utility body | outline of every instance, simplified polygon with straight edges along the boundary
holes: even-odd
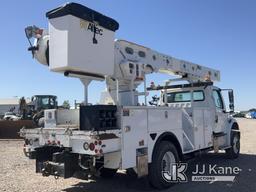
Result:
[[[29,48],[37,60],[48,67],[52,71],[62,73],[66,76],[80,79],[84,86],[85,102],[79,109],[68,110],[60,109],[53,109],[45,110],[45,128],[27,129],[22,129],[19,134],[24,137],[26,143],[25,148],[30,153],[30,157],[36,159],[36,171],[41,173],[45,176],[53,175],[57,177],[61,176],[65,178],[74,177],[82,174],[85,178],[99,174],[103,177],[112,176],[119,169],[133,170],[139,177],[148,176],[151,184],[157,188],[166,188],[172,184],[164,179],[162,173],[166,171],[172,172],[172,165],[203,152],[225,150],[230,158],[238,157],[240,146],[240,134],[238,124],[226,109],[222,95],[222,91],[229,91],[230,111],[234,111],[234,101],[232,89],[223,90],[213,85],[213,81],[220,81],[220,75],[219,71],[163,54],[146,47],[123,40],[114,40],[114,34],[119,26],[116,21],[84,6],[74,3],[70,3],[46,13],[49,20],[49,31],[32,26],[26,28],[26,34],[28,38],[35,38],[35,43]],[[88,85],[92,80],[101,81],[106,81],[106,90],[102,92],[101,100],[99,105],[88,105]],[[152,73],[165,73],[180,76],[176,79],[167,79],[163,85],[147,84],[146,77]],[[160,97],[154,96],[152,101],[147,102],[149,91],[158,91]],[[144,90],[139,92],[137,87],[143,84]],[[183,84],[184,80],[189,83]]]

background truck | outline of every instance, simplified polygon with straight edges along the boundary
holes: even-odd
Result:
[[[0,138],[3,139],[20,139],[20,137],[18,133],[22,127],[28,128],[31,129],[37,127],[44,127],[44,110],[47,109],[54,109],[61,108],[57,106],[57,97],[53,95],[33,95],[30,101],[30,99],[26,99],[23,97],[19,99],[17,99],[17,104],[14,106],[10,108],[9,112],[6,112],[3,118],[3,120],[0,119]],[[28,154],[24,151],[26,155]]]
[[[79,109],[71,110],[45,110],[45,127],[36,129],[22,129],[19,134],[25,139],[26,147],[30,152],[32,158],[36,158],[36,172],[41,173],[45,176],[52,175],[65,178],[82,176],[86,178],[99,174],[103,177],[110,177],[119,169],[133,170],[139,177],[148,176],[150,184],[155,187],[161,189],[168,187],[173,183],[165,179],[163,173],[167,172],[173,177],[173,165],[203,152],[225,150],[229,158],[237,158],[240,150],[240,135],[238,123],[229,115],[234,109],[233,91],[229,88],[224,90],[214,86],[212,82],[220,80],[220,72],[203,66],[169,56],[140,45],[123,40],[114,40],[114,35],[119,26],[116,21],[84,6],[74,3],[69,3],[46,13],[49,23],[49,30],[41,29],[35,26],[26,27],[26,34],[29,39],[34,38],[36,43],[29,48],[37,60],[48,67],[51,71],[62,73],[66,76],[80,79],[84,86],[85,103]],[[105,81],[107,86],[106,91],[102,93],[101,105],[88,105],[88,85],[92,80]],[[167,79],[163,85],[147,84],[146,77],[152,73],[162,73],[173,74],[180,77],[175,79]],[[159,91],[160,97],[153,97],[152,106],[148,106],[147,97],[150,91]],[[224,91],[228,91],[230,112],[226,109],[222,95]],[[142,84],[143,90],[137,88]]]
[[[26,101],[23,96],[22,99],[21,97],[19,104],[19,114],[22,118],[24,121],[24,119],[28,120],[33,120],[34,123],[38,126],[42,127],[44,122],[43,123],[44,114],[44,110],[49,109],[57,109],[58,106],[57,101],[57,96],[51,95],[34,95],[29,103],[26,103]]]

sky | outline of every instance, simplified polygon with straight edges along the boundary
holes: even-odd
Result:
[[[75,1],[113,18],[119,22],[120,26],[115,35],[116,39],[125,39],[145,46],[166,54],[216,69],[221,70],[221,81],[215,84],[222,88],[233,88],[235,93],[235,104],[236,110],[244,110],[256,107],[256,88],[255,84],[256,72],[256,1],[252,0],[141,0],[85,0],[83,1]],[[24,97],[30,97],[36,94],[53,94],[58,96],[60,105],[65,100],[69,100],[72,105],[74,100],[83,101],[83,87],[79,79],[68,78],[61,74],[50,72],[47,67],[40,65],[37,61],[32,59],[31,53],[27,51],[29,45],[24,33],[24,28],[29,25],[35,25],[47,29],[48,23],[45,13],[67,2],[60,0],[34,0],[18,1],[10,0],[1,2],[0,13],[0,22],[1,26],[0,37],[0,63],[1,67],[0,82],[0,98]],[[95,103],[99,100],[101,90],[105,88],[105,83],[94,82],[89,85],[89,102]],[[147,79],[161,84],[168,76],[156,74]]]

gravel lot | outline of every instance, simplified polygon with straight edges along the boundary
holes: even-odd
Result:
[[[61,179],[56,180],[52,177],[43,177],[39,174],[35,174],[35,164],[34,160],[29,160],[24,156],[22,151],[23,141],[8,140],[0,140],[0,153],[1,157],[0,168],[0,191],[17,192],[62,191],[70,192],[103,191],[154,191],[148,184],[146,179],[137,179],[120,172],[113,179],[99,179],[96,181],[86,181],[75,179]],[[191,192],[206,191],[246,191],[251,192],[256,191],[256,120],[238,119],[241,132],[241,154],[239,158],[235,160],[229,160],[225,158],[224,154],[206,154],[190,162],[191,167],[197,163],[202,164],[216,164],[219,166],[237,166],[242,170],[236,178],[235,182],[216,182],[212,183],[206,182],[190,182],[182,184],[178,184],[165,191],[187,191]]]

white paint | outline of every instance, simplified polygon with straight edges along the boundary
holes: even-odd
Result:
[[[58,72],[63,72],[68,70],[84,72],[95,74],[104,75],[113,75],[114,67],[114,32],[106,29],[100,26],[96,26],[103,30],[102,35],[96,35],[97,44],[93,44],[92,38],[94,33],[87,29],[89,22],[70,15],[65,16],[56,18],[49,20],[49,31],[50,39],[49,43],[50,57],[50,70]]]

